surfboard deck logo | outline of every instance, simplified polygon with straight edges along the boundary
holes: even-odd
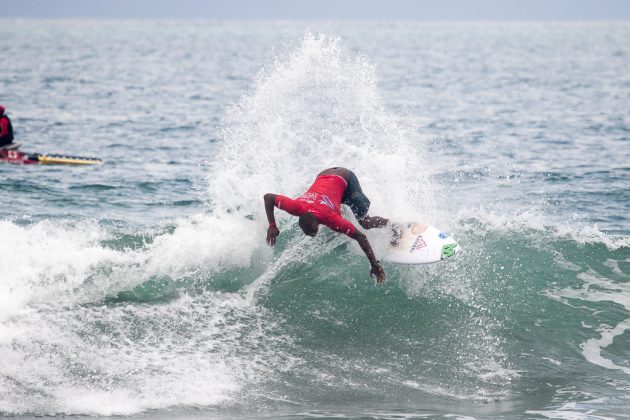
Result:
[[[422,236],[418,236],[414,242],[409,252],[413,252],[422,248],[426,247],[426,243],[423,239]]]

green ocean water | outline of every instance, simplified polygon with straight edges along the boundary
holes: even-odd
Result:
[[[147,418],[624,418],[628,413],[630,301],[629,180],[630,27],[626,23],[486,24],[318,23],[308,29],[302,24],[151,21],[0,21],[0,35],[12,41],[9,53],[19,58],[0,70],[0,102],[7,107],[24,150],[100,156],[106,164],[94,168],[2,165],[0,189],[7,198],[0,209],[0,414],[13,417],[52,415]],[[458,240],[465,251],[450,260],[420,267],[385,264],[386,284],[375,286],[360,248],[347,238],[325,230],[315,238],[303,237],[294,218],[277,213],[281,234],[274,249],[265,245],[264,192],[299,196],[322,168],[339,165],[353,168],[371,201],[371,214],[435,224]],[[379,255],[387,242],[387,232],[367,232]]]

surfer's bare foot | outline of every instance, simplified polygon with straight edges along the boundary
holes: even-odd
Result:
[[[390,242],[392,246],[399,246],[402,235],[402,225],[396,223],[392,223],[391,226],[392,238]]]

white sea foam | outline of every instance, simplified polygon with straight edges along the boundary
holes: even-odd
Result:
[[[83,283],[99,263],[107,262],[111,263],[119,260],[120,253],[101,246],[98,242],[107,238],[107,233],[92,222],[82,222],[74,226],[47,221],[41,222],[29,227],[20,227],[9,221],[0,221],[0,235],[3,239],[0,243],[0,264],[3,268],[0,283],[0,320],[20,312],[31,302],[47,303],[60,300],[64,302],[72,301],[72,295]]]
[[[581,288],[577,289],[569,288],[558,291],[548,292],[551,297],[562,300],[569,299],[577,299],[592,302],[612,302],[621,306],[630,314],[630,285],[626,283],[615,282],[590,271],[577,274],[578,278],[583,281]],[[584,358],[594,364],[609,369],[618,370],[630,375],[630,367],[617,364],[602,355],[602,350],[611,345],[616,337],[621,335],[630,329],[630,318],[622,321],[613,327],[601,324],[597,331],[602,335],[597,338],[590,338],[580,345]],[[589,329],[593,327],[583,324],[584,328]]]
[[[41,308],[22,317],[13,331],[4,331],[9,343],[2,343],[3,358],[0,362],[4,391],[0,397],[0,408],[16,413],[74,413],[108,415],[124,415],[151,408],[162,408],[178,405],[214,405],[227,401],[245,384],[250,384],[269,377],[280,358],[287,367],[292,362],[274,342],[284,343],[283,337],[268,338],[275,325],[264,320],[259,310],[239,308],[236,315],[234,303],[244,300],[239,294],[208,294],[194,298],[186,296],[167,304],[144,307],[140,305],[80,307],[63,311]],[[253,347],[244,348],[239,343],[245,338]],[[29,363],[18,363],[24,357]]]
[[[457,229],[467,229],[471,220],[481,221],[488,230],[523,233],[529,231],[545,233],[543,238],[546,242],[551,234],[556,238],[568,238],[579,244],[595,244],[600,243],[606,246],[610,251],[630,247],[630,237],[626,236],[612,235],[603,232],[595,225],[587,225],[580,223],[560,223],[552,220],[541,210],[524,209],[516,212],[509,210],[502,212],[490,209],[470,207],[461,209],[456,213]],[[471,227],[476,230],[476,226]]]
[[[602,420],[614,420],[614,417],[599,415],[597,413],[597,409],[593,408],[593,404],[605,402],[601,399],[595,399],[597,400],[586,401],[578,403],[574,402],[571,402],[564,404],[558,409],[544,410],[529,410],[525,412],[528,414],[532,414],[541,416],[547,418],[569,420],[580,420],[584,418]]]
[[[123,290],[127,290],[154,277],[165,276],[173,280],[202,273],[209,274],[231,267],[249,266],[254,251],[259,247],[264,234],[263,228],[250,220],[235,216],[210,217],[205,215],[198,215],[187,219],[179,220],[173,233],[155,236],[152,242],[135,249],[113,249],[103,244],[113,234],[91,221],[71,223],[45,221],[24,227],[8,221],[0,221],[0,263],[4,268],[0,282],[2,305],[0,319],[16,314],[30,303],[43,303],[57,305],[98,300]]]
[[[154,236],[150,242],[136,248],[114,249],[106,244],[114,234],[89,221],[75,223],[46,221],[27,226],[19,226],[7,221],[0,222],[0,264],[5,267],[0,278],[0,373],[0,388],[6,391],[0,397],[0,411],[13,413],[125,415],[148,409],[181,405],[215,405],[227,401],[244,385],[268,377],[282,350],[272,350],[274,340],[284,340],[279,336],[267,338],[266,333],[275,323],[260,320],[253,293],[207,293],[195,298],[181,297],[176,301],[159,305],[102,306],[102,299],[133,288],[153,278],[179,279],[188,277],[211,279],[214,274],[232,268],[252,265],[252,252],[259,248],[259,257],[270,251],[260,245],[265,231],[247,218],[227,215],[220,217],[199,215],[178,221],[174,231]],[[240,341],[246,337],[256,351],[249,353],[242,348]],[[282,363],[291,363],[287,355]]]

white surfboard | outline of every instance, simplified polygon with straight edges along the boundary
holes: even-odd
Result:
[[[392,242],[383,255],[382,259],[393,263],[406,264],[423,264],[436,262],[453,256],[462,251],[462,249],[456,241],[447,234],[433,226],[420,223],[407,223],[402,225],[401,233],[400,237],[392,239]]]

